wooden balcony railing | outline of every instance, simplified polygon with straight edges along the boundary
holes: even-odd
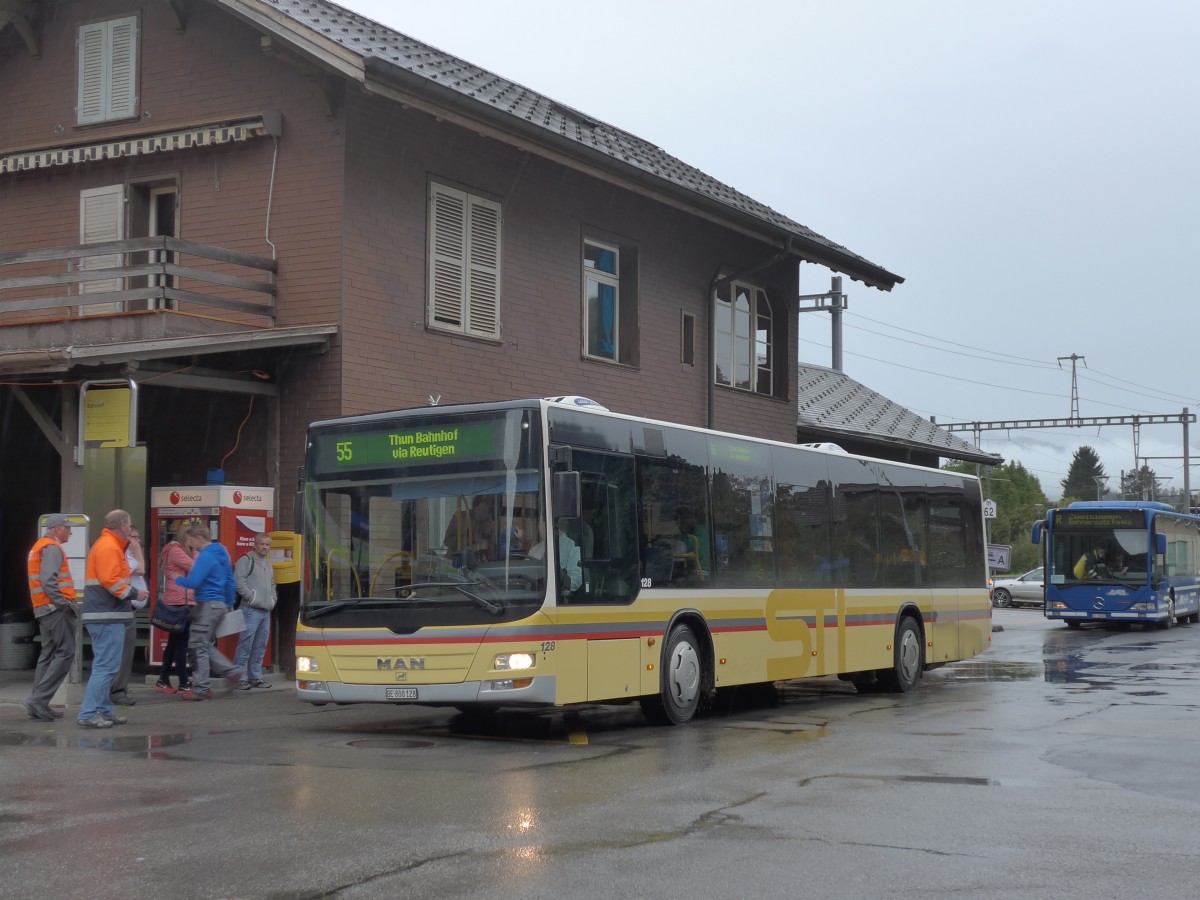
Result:
[[[239,314],[265,317],[273,326],[275,318],[277,261],[175,238],[160,236],[71,246],[0,252],[0,325],[12,320],[7,313],[72,308],[79,308],[71,315],[84,316],[100,313],[152,309],[177,309],[182,304],[216,308]],[[179,264],[185,256],[197,260],[192,266]]]

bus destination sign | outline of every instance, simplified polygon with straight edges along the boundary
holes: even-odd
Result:
[[[1144,529],[1146,525],[1145,513],[1140,509],[1105,510],[1085,509],[1077,510],[1069,509],[1058,509],[1055,519],[1056,528],[1135,529]]]
[[[490,422],[481,424],[447,424],[425,427],[327,433],[315,436],[313,462],[315,470],[324,473],[370,468],[402,467],[441,462],[455,462],[494,458],[497,452],[497,435],[502,423]]]

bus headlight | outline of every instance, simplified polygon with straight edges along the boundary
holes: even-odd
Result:
[[[1064,601],[1057,600],[1053,601],[1047,601],[1046,608],[1054,610],[1062,610],[1067,608],[1067,607]]]
[[[533,654],[526,652],[518,652],[514,653],[496,655],[494,662],[494,670],[521,670],[530,669],[535,667],[535,658]]]
[[[316,660],[310,657],[300,656],[296,660],[296,671],[306,673],[316,673],[320,671],[319,666]]]
[[[1131,605],[1130,610],[1143,611],[1155,611],[1157,608],[1157,604],[1151,600],[1146,602],[1139,602]]]

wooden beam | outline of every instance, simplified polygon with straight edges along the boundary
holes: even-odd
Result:
[[[176,22],[175,32],[181,35],[186,33],[187,22],[190,9],[190,4],[185,0],[167,0],[167,4]]]

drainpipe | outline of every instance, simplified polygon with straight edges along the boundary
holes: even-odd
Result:
[[[715,373],[715,306],[718,290],[722,287],[746,276],[770,267],[795,253],[792,246],[793,236],[788,234],[783,249],[770,258],[726,276],[720,276],[720,269],[715,273],[710,283],[708,294],[707,328],[708,334],[709,360],[707,428],[715,430]]]

